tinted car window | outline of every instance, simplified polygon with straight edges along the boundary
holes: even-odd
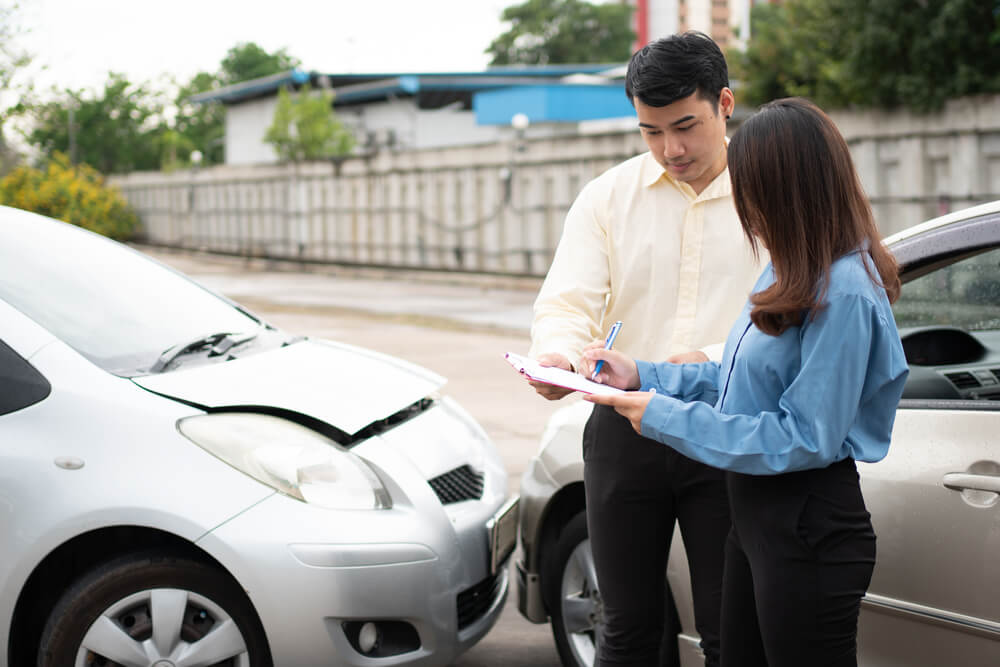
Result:
[[[24,408],[39,402],[47,397],[51,391],[51,386],[44,376],[40,373],[27,361],[15,352],[1,340],[0,343],[0,415],[7,414]]]
[[[85,230],[13,209],[0,209],[0,297],[105,370],[123,375],[135,374],[149,368],[161,352],[173,345],[215,332],[253,332],[259,322],[190,280],[131,249]]]
[[[1000,249],[994,249],[953,263],[904,284],[900,297],[893,308],[898,328],[908,328],[937,325],[957,327],[969,331],[983,331],[1000,330]]]

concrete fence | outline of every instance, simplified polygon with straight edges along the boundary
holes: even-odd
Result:
[[[111,179],[141,215],[143,240],[156,244],[249,256],[356,265],[534,275],[544,275],[560,235],[565,214],[583,184],[609,167],[646,149],[636,131],[631,130],[436,150],[389,152],[331,162],[283,165],[225,166],[169,173],[135,173]],[[892,233],[940,213],[1000,197],[1000,96],[956,100],[942,113],[924,117],[905,113],[832,113],[846,138],[884,234]]]

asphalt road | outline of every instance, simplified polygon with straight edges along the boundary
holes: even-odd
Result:
[[[275,325],[292,332],[338,340],[398,356],[428,368],[448,378],[444,391],[458,400],[481,423],[497,445],[508,469],[510,492],[516,493],[520,476],[534,454],[547,419],[563,402],[551,403],[538,397],[502,358],[505,351],[527,352],[530,308],[539,281],[480,278],[449,279],[445,276],[376,274],[269,264],[140,248],[213,289],[245,305]],[[483,640],[453,663],[453,667],[559,667],[559,662],[548,625],[531,625],[516,610],[516,590],[512,586],[503,614],[495,627]]]

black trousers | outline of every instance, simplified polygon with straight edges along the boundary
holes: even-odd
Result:
[[[631,665],[647,667],[659,664],[659,654],[664,625],[664,580],[668,554],[675,523],[679,523],[689,563],[697,629],[701,637],[707,667],[719,665],[719,635],[724,549],[731,524],[723,472],[682,456],[668,446],[637,435],[628,421],[609,408],[597,405],[587,423],[583,439],[588,527],[606,623],[596,662],[597,667]]]
[[[824,468],[773,476],[750,476],[730,472],[726,474],[734,525],[726,545],[722,622],[722,667],[855,667],[857,624],[860,602],[869,585],[875,561],[875,536],[864,504],[854,461],[849,459]]]

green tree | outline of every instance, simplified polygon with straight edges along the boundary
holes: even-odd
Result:
[[[289,55],[284,47],[270,54],[254,42],[241,42],[231,48],[221,62],[219,77],[220,83],[227,85],[262,77],[296,68],[300,65],[299,59]]]
[[[10,120],[24,112],[26,97],[31,94],[32,83],[24,78],[25,72],[32,60],[31,55],[17,45],[17,39],[21,32],[17,27],[18,23],[16,19],[19,9],[17,4],[0,6],[0,176],[21,159],[16,150],[8,143],[6,130]]]
[[[298,66],[301,62],[282,49],[269,53],[253,42],[243,42],[231,47],[223,59],[217,72],[200,72],[185,84],[181,85],[174,101],[177,112],[172,126],[161,137],[161,162],[165,168],[189,164],[191,154],[195,149],[201,152],[203,165],[219,164],[224,161],[224,106],[218,102],[195,104],[189,100],[194,95],[212,90],[219,87],[290,70]]]
[[[745,52],[729,52],[734,78],[741,82],[740,99],[752,105],[780,97],[792,95],[808,96],[822,106],[837,107],[849,106],[890,108],[904,106],[920,112],[938,109],[950,98],[979,93],[1000,92],[1000,0],[792,0],[781,5],[757,5],[751,13],[751,36]]]
[[[173,124],[169,132],[165,134],[162,144],[161,161],[164,167],[185,165],[189,162],[191,153],[195,150],[202,152],[202,162],[207,165],[218,164],[224,162],[224,121],[225,113],[223,105],[218,102],[199,104],[192,103],[190,99],[193,95],[209,91],[219,86],[220,75],[206,72],[198,72],[188,83],[181,86],[174,100],[176,111]]]
[[[163,106],[158,96],[145,86],[131,83],[124,75],[111,72],[102,92],[88,95],[78,91],[67,91],[49,102],[34,106],[30,111],[35,127],[26,135],[30,143],[35,146],[49,159],[57,152],[66,153],[104,173],[113,173],[156,169],[160,167],[159,136],[165,128],[162,122]]]
[[[875,2],[856,0],[831,0],[831,4],[849,27],[847,31],[856,39],[845,43],[845,76],[850,76],[856,89],[855,97],[866,106],[890,107],[902,104],[921,111],[939,108],[950,98],[979,93],[1000,92],[1000,3],[995,0],[946,0],[913,2],[904,0],[881,0]]]
[[[280,158],[287,161],[313,160],[349,154],[355,146],[355,138],[336,116],[332,108],[333,94],[327,90],[314,94],[307,84],[293,97],[285,88],[280,90],[272,124],[265,135],[265,141],[271,144]]]
[[[501,15],[502,20],[510,23],[510,29],[493,40],[485,52],[493,57],[490,65],[584,63],[613,63],[629,59],[635,35],[630,26],[631,7],[623,3],[593,4],[584,0],[527,0],[521,4],[507,7]]]

